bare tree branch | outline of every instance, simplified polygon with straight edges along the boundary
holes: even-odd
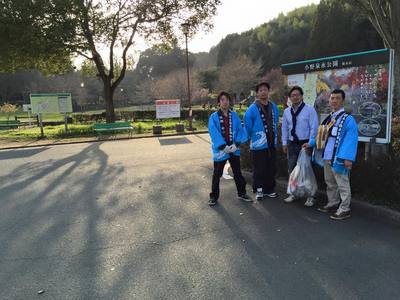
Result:
[[[86,54],[85,53],[78,50],[75,50],[76,53],[90,60],[93,60],[93,57],[91,57]]]
[[[133,39],[137,31],[137,27],[139,23],[139,21],[138,19],[132,28],[131,34],[127,44],[126,45],[123,51],[122,58],[122,63],[123,63],[122,67],[121,72],[118,77],[116,81],[113,83],[112,87],[115,89],[120,83],[123,79],[124,78],[127,66],[127,53],[129,49],[133,44]]]

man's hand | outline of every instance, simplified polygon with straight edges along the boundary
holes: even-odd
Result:
[[[229,154],[230,152],[230,146],[226,145],[224,149],[222,150],[226,153]]]
[[[302,146],[302,148],[307,149],[311,148],[312,146],[308,143],[304,143]]]
[[[234,144],[233,143],[230,147],[230,151],[228,152],[233,153],[238,149],[236,145]]]
[[[352,168],[352,164],[353,162],[349,160],[344,160],[344,164],[346,169],[351,170]]]
[[[286,145],[284,146],[282,146],[283,153],[286,154],[287,154],[288,148]]]

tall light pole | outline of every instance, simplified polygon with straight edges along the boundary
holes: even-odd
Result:
[[[188,40],[189,30],[190,24],[186,22],[181,25],[182,26],[182,30],[185,36],[186,54],[186,59],[187,79],[187,87],[188,95],[189,115],[189,126],[188,130],[191,131],[193,130],[192,121],[192,113],[191,102],[190,83],[189,65],[188,54]]]
[[[123,101],[121,101],[124,106],[126,105],[124,97],[124,89],[122,88],[120,88],[121,96],[121,100]]]
[[[81,87],[80,92],[79,100],[81,108],[81,113],[83,110],[83,90],[85,86],[84,82],[81,82],[80,87]]]

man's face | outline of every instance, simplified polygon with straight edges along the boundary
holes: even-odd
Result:
[[[330,107],[333,112],[337,111],[344,107],[344,100],[341,94],[342,93],[332,93],[330,96],[329,103]]]
[[[220,97],[219,104],[221,109],[228,109],[229,107],[229,99],[224,95]]]
[[[301,91],[295,90],[294,89],[290,95],[290,99],[292,103],[292,104],[296,105],[300,103],[301,103],[302,99],[303,101],[303,97],[300,92]]]
[[[261,100],[267,100],[269,95],[269,90],[267,86],[263,85],[261,86],[260,86],[257,92],[257,97]]]

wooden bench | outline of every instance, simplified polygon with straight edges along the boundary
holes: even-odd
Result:
[[[0,120],[0,130],[3,129],[7,130],[8,129],[14,129],[19,127],[20,125],[20,121],[18,120]]]
[[[94,132],[100,136],[104,133],[106,134],[110,134],[111,132],[111,135],[115,134],[120,131],[128,131],[130,137],[132,136],[133,132],[133,127],[130,122],[117,122],[113,123],[98,123],[94,124]]]

